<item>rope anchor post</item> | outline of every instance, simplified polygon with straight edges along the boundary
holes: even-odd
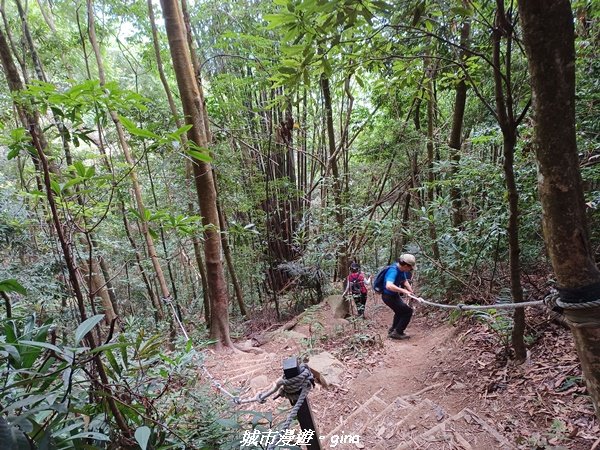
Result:
[[[302,396],[303,391],[308,391],[304,388],[300,388],[298,391],[290,395],[286,395],[293,407],[297,402],[302,401],[297,413],[297,418],[302,431],[309,430],[313,430],[312,437],[306,446],[307,450],[321,450],[320,441],[312,412],[310,408],[309,401],[306,395]],[[283,360],[283,366],[284,380],[290,380],[301,375],[302,370],[310,370],[303,365],[299,366],[297,357],[290,357]],[[310,378],[312,380],[312,374]]]

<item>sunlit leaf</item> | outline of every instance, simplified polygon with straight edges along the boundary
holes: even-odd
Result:
[[[141,448],[141,450],[146,450],[150,436],[151,436],[151,432],[150,428],[146,426],[142,426],[142,427],[137,428],[135,432],[135,438]]]

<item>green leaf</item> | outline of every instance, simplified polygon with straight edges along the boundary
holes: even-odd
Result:
[[[327,78],[330,78],[332,74],[332,68],[327,58],[323,58],[322,60],[323,72]]]
[[[4,348],[4,349],[14,360],[20,367],[21,358],[20,354],[18,350],[15,346],[8,344],[0,344],[0,348]]]
[[[45,342],[41,342],[25,340],[21,340],[18,344],[31,346],[35,347],[39,347],[51,350],[55,352],[60,355],[63,354],[63,350],[56,346]]]
[[[181,135],[185,133],[190,130],[194,126],[191,124],[186,124],[177,129],[174,133],[174,134],[179,135]]]
[[[8,279],[6,280],[0,281],[0,292],[15,292],[24,295],[28,294],[26,290],[16,279]]]
[[[69,441],[77,439],[93,439],[101,441],[108,441],[111,439],[106,435],[101,433],[95,432],[83,432],[72,436],[65,440]]]
[[[295,15],[288,13],[283,13],[279,14],[268,14],[264,15],[264,19],[270,23],[266,28],[268,30],[276,28],[285,24],[295,22]]]
[[[120,376],[121,374],[121,368],[113,354],[111,350],[112,349],[105,349],[104,353],[112,368],[115,373]],[[125,344],[125,348],[127,346],[126,342]]]
[[[278,66],[278,71],[282,73],[287,74],[293,75],[297,72],[296,68],[292,67],[280,66],[279,68]]]
[[[463,7],[451,7],[451,12],[457,15],[459,15],[463,17],[471,17],[473,14],[473,10],[469,8]]]
[[[150,428],[146,426],[142,426],[142,427],[137,428],[135,432],[135,438],[141,448],[141,450],[145,450],[147,449],[147,445],[151,434],[151,432]]]
[[[8,152],[7,156],[7,160],[11,160],[18,156],[18,155],[20,152],[21,148],[17,147],[12,147],[10,151]]]
[[[99,314],[89,318],[79,325],[76,330],[75,335],[75,344],[78,345],[81,340],[100,322],[104,319],[105,314]]]
[[[67,190],[74,185],[82,183],[84,180],[84,178],[80,177],[76,177],[66,182],[62,187],[63,191],[65,191]]]
[[[156,240],[160,237],[158,235],[150,226],[148,229],[148,232],[153,239]]]
[[[80,161],[75,161],[72,166],[75,170],[77,174],[80,177],[85,177],[86,169],[85,165]]]
[[[361,88],[365,89],[365,85],[364,81],[361,76],[356,75],[355,78],[357,82]]]
[[[53,180],[51,180],[50,183],[52,191],[57,195],[60,196],[61,192],[61,187],[59,183]]]
[[[193,158],[203,162],[207,162],[208,163],[212,161],[211,157],[208,153],[204,153],[196,150],[188,149],[187,154]]]
[[[112,350],[114,348],[128,347],[126,343],[108,343],[110,344],[106,344],[96,347],[88,353],[93,354],[101,352],[104,352],[108,350]]]
[[[128,132],[133,135],[145,138],[154,139],[159,140],[160,136],[147,130],[141,129],[136,126],[133,121],[130,120],[123,116],[119,115],[119,119]]]
[[[47,394],[40,394],[38,395],[29,395],[22,399],[13,403],[9,404],[6,408],[2,410],[3,413],[8,412],[14,411],[21,408],[29,407],[43,401],[47,398]]]

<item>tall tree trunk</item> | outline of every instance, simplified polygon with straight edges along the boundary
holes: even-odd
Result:
[[[193,166],[194,178],[202,217],[205,228],[205,257],[211,303],[211,317],[210,336],[217,341],[217,348],[232,346],[229,330],[228,307],[229,300],[227,292],[221,256],[221,245],[219,231],[219,221],[217,209],[217,201],[213,178],[212,170],[209,164],[194,159]],[[204,106],[195,77],[180,8],[178,2],[174,0],[161,0],[171,55],[186,121],[193,126],[188,132],[188,139],[202,148],[206,148],[208,143],[208,137],[206,133]]]
[[[463,141],[463,126],[467,94],[467,85],[464,79],[461,78],[455,89],[455,98],[451,130],[448,144],[450,148],[450,160],[452,163],[452,176],[455,176],[458,171],[461,156],[460,152]],[[456,228],[460,227],[464,220],[462,212],[461,191],[454,180],[454,184],[450,191],[450,196],[452,204],[452,225]],[[471,24],[470,19],[466,17],[461,29],[460,46],[464,49],[468,46]],[[461,49],[460,56],[461,64],[463,64],[466,56],[466,51]]]
[[[160,47],[157,27],[156,26],[152,0],[148,0],[147,4],[153,39],[154,52],[160,79],[167,97],[169,107],[174,118],[177,127],[180,128],[182,123],[166,77],[164,71],[162,59],[160,52]],[[206,271],[201,253],[201,246],[200,241],[197,236],[193,236],[192,240],[195,258],[201,280],[203,297],[204,313],[207,328],[210,324],[210,296],[208,286]],[[186,159],[186,187],[191,183],[193,169],[190,161]],[[187,135],[182,134],[180,139],[184,149],[188,149],[188,140]],[[188,206],[188,211],[192,216],[194,213],[193,204],[189,201]]]
[[[331,171],[333,200],[335,211],[335,216],[338,228],[339,237],[341,244],[338,253],[338,261],[337,274],[339,279],[344,280],[348,274],[348,246],[347,237],[345,234],[345,221],[343,212],[342,183],[338,167],[338,156],[336,151],[335,134],[333,119],[333,109],[329,78],[322,74],[320,80],[323,97],[324,115],[327,147],[328,151],[326,171]]]
[[[538,185],[543,214],[543,224],[546,247],[562,293],[562,300],[568,304],[600,299],[600,272],[596,266],[590,245],[576,141],[575,102],[575,58],[573,17],[569,0],[521,0],[519,4],[525,47],[529,62],[529,70],[534,97],[535,149],[538,162]],[[597,414],[600,419],[600,307],[582,309],[565,309],[565,314],[574,336],[587,387]]]
[[[434,133],[435,111],[435,99],[433,85],[436,70],[435,64],[431,58],[427,57],[425,60],[427,103],[427,179],[428,183],[427,192],[428,209],[432,212],[428,220],[429,234],[431,239],[433,256],[436,261],[440,263],[440,252],[437,240],[437,234],[435,216],[435,209],[431,206],[434,199],[434,183],[435,179],[434,170],[435,152]]]

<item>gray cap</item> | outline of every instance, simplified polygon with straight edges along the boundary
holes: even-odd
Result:
[[[410,254],[402,254],[400,257],[401,262],[403,262],[409,265],[410,265],[415,271],[417,267],[416,264],[416,259],[414,255]]]

